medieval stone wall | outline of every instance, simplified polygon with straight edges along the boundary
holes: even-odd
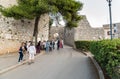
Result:
[[[92,28],[89,23],[86,17],[87,16],[83,16],[83,19],[78,23],[78,27],[76,28],[70,29],[66,29],[65,36],[65,43],[71,46],[74,46],[74,41],[85,40],[97,40],[104,39],[104,32],[103,28]]]
[[[65,28],[65,32],[64,41],[65,44],[73,47],[74,45],[75,32],[75,31],[74,27],[73,29]]]
[[[14,52],[18,51],[19,47],[21,43],[22,42],[29,41],[31,40],[33,36],[34,26],[34,20],[28,20],[24,19],[20,20],[16,20],[12,18],[8,18],[4,17],[0,14],[0,54],[12,52]],[[44,14],[46,15],[42,15],[39,23],[38,30],[39,30],[38,33],[39,31],[38,36],[38,40],[42,40],[40,39],[42,35],[44,38],[42,39],[48,39],[48,28],[49,18],[48,14]],[[12,5],[16,4],[16,0],[0,0],[0,5],[7,7]],[[45,30],[47,31],[44,31]]]
[[[5,6],[3,7],[8,7],[12,5],[16,5],[17,4],[16,0],[0,0],[0,5]]]
[[[34,29],[33,25],[34,25],[32,21],[25,20],[27,21],[23,20],[19,20],[17,21],[13,19],[9,18],[2,17],[1,19],[0,17],[0,42],[3,44],[0,44],[0,48],[1,47],[5,50],[6,48],[6,51],[14,52],[15,51],[10,51],[12,50],[16,47],[17,51],[19,47],[17,47],[21,45],[19,44],[24,41],[28,41],[31,40],[33,33],[33,27]],[[0,51],[0,53],[5,53],[1,51]],[[8,50],[9,49],[11,48],[12,49],[11,50]],[[9,48],[8,46],[9,43]],[[15,44],[16,41],[16,45]],[[2,47],[3,46],[5,47]]]
[[[49,18],[50,18],[48,14],[45,14],[41,16],[40,19],[38,27],[38,41],[44,41],[45,39],[45,41],[49,39],[48,36],[49,38]]]
[[[80,21],[77,28],[75,28],[75,39],[73,40],[97,40],[105,38],[104,37],[104,32],[103,28],[92,28],[89,23],[85,15],[83,19],[83,20]]]
[[[60,26],[59,27],[51,26],[50,33],[50,38],[48,39],[52,39],[50,40],[54,39],[54,34],[57,33],[59,34],[59,38],[62,39],[64,39],[64,27]]]

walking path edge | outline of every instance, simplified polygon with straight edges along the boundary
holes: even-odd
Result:
[[[94,65],[97,71],[99,78],[100,79],[105,79],[103,72],[101,68],[95,59],[94,59],[92,54],[89,53],[91,52],[80,52],[82,53],[90,58],[90,59]],[[80,50],[73,48],[74,50],[79,51],[80,51]]]
[[[5,73],[9,71],[18,67],[27,63],[29,60],[26,60],[22,62],[11,66],[4,69],[0,70],[0,75]],[[36,59],[37,57],[44,54],[44,51],[41,52],[41,53],[35,56]]]

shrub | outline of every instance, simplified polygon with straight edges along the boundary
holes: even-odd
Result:
[[[115,39],[113,40],[109,40],[95,41],[91,42],[90,46],[90,50],[92,54],[93,53],[95,57],[95,59],[99,62],[103,69],[104,68],[105,69],[108,75],[112,77],[116,75],[114,74],[120,74],[120,72],[116,72],[115,69],[117,66],[120,66],[120,40],[119,39]]]
[[[81,50],[90,51],[93,55],[94,53],[94,56],[97,61],[104,70],[105,68],[105,70],[109,76],[113,79],[119,79],[120,77],[120,39],[115,39],[113,40],[109,40],[93,41],[75,41],[76,48]]]
[[[89,51],[90,41],[75,41],[76,48],[81,50],[88,51]]]

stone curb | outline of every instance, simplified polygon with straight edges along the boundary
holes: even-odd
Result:
[[[81,52],[82,53],[90,58],[94,65],[98,73],[99,77],[99,79],[105,79],[103,72],[101,68],[94,58],[93,59],[93,55],[90,55],[86,52]],[[81,51],[80,50],[73,48],[75,50],[80,52]]]
[[[99,79],[105,79],[103,72],[101,68],[97,62],[93,57],[93,55],[89,55],[89,54],[84,52],[91,60],[96,68],[97,71],[99,76]]]
[[[93,57],[90,57],[90,58],[94,64],[97,69],[99,75],[99,79],[105,79],[104,76],[103,72],[101,68]]]
[[[30,60],[25,60],[27,61],[24,61],[21,63],[16,64],[7,68],[0,70],[0,75],[7,72],[20,66],[25,64]],[[36,59],[37,57],[44,54],[44,52],[41,52],[41,53],[35,56]]]

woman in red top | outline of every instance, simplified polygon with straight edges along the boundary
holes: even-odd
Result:
[[[60,45],[60,48],[63,48],[62,40],[60,40],[60,44],[59,42]]]

